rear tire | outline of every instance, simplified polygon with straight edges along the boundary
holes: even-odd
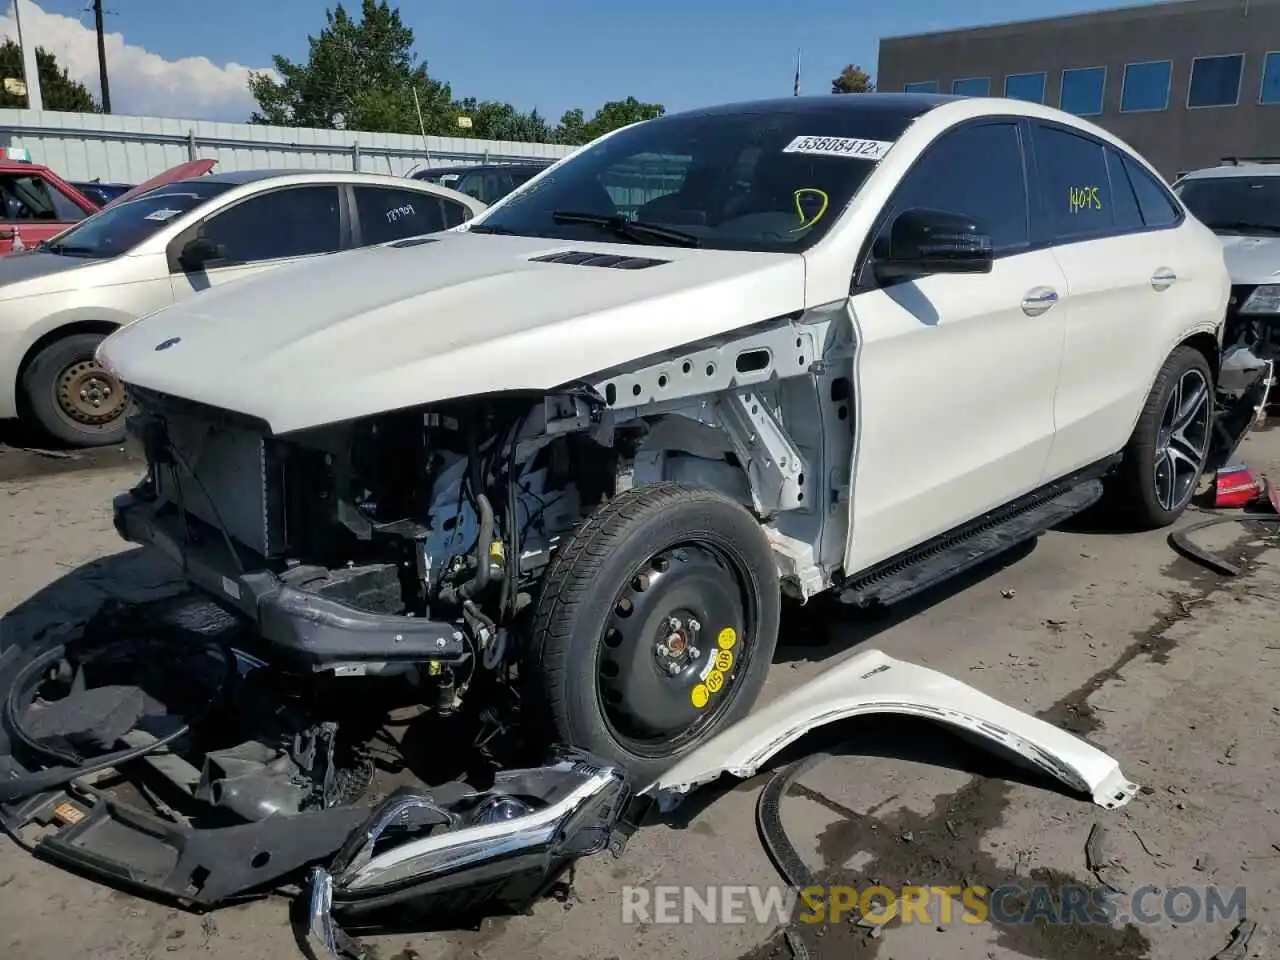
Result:
[[[1113,481],[1110,504],[1119,522],[1133,529],[1154,529],[1170,525],[1183,513],[1194,495],[1206,461],[1212,434],[1214,406],[1214,382],[1210,364],[1201,352],[1183,345],[1172,352],[1157,375]]]
[[[759,523],[744,507],[712,490],[661,482],[622,493],[593,514],[558,551],[545,576],[533,623],[529,676],[550,737],[621,764],[640,789],[697,747],[744,716],[757,700],[776,647],[781,601],[776,561]]]
[[[64,337],[49,344],[39,351],[22,373],[22,390],[27,412],[36,425],[48,436],[61,443],[76,447],[92,447],[119,444],[125,439],[125,415],[128,405],[123,385],[118,379],[106,373],[94,360],[94,352],[106,335],[97,333],[79,333]]]

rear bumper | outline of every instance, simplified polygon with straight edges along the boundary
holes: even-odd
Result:
[[[292,584],[266,569],[247,569],[254,561],[243,556],[233,558],[225,539],[190,518],[186,537],[176,510],[167,504],[152,502],[126,492],[113,501],[114,524],[122,539],[159,550],[181,567],[188,582],[253,621],[277,658],[312,670],[346,664],[394,663],[435,661],[450,663],[462,661],[467,653],[463,632],[455,623],[371,612]]]

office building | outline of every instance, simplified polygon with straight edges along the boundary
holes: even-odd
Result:
[[[880,41],[877,90],[937,92],[976,96],[1003,96],[1045,103],[1089,119],[1130,143],[1168,177],[1233,156],[1280,156],[1280,0],[1172,0],[1085,14],[886,39]]]

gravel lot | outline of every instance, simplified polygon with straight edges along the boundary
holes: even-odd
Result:
[[[1112,814],[1034,783],[928,726],[880,720],[847,729],[859,737],[859,756],[841,756],[811,770],[784,803],[784,821],[825,881],[858,886],[1081,883],[1097,886],[1085,863],[1085,842],[1095,822],[1103,824],[1116,885],[1246,887],[1249,917],[1260,924],[1248,954],[1262,957],[1274,948],[1280,871],[1280,800],[1273,783],[1280,766],[1280,629],[1280,539],[1232,524],[1201,541],[1253,559],[1245,576],[1221,579],[1175,557],[1161,534],[1121,537],[1078,529],[1048,534],[1012,561],[880,620],[792,616],[766,697],[809,679],[852,647],[873,648],[950,673],[992,695],[1069,727],[1111,752],[1145,789],[1125,810]],[[622,887],[647,884],[778,884],[753,825],[759,778],[699,801],[680,824],[647,827],[635,835],[624,857],[583,862],[569,903],[543,902],[531,916],[487,921],[479,931],[377,939],[370,944],[379,960],[454,960],[483,956],[592,958],[697,956],[709,960],[792,956],[764,925],[624,924]],[[109,523],[109,497],[135,479],[137,467],[116,451],[76,460],[0,449],[0,611],[0,646],[23,641],[42,626],[82,615],[105,596],[147,597],[173,589],[170,570],[119,543]],[[0,956],[10,960],[233,959],[298,956],[284,902],[270,901],[235,907],[202,918],[118,893],[37,862],[0,839]],[[847,922],[800,931],[810,956],[822,958],[1163,958],[1207,960],[1227,944],[1234,921],[1164,921],[1121,929],[1096,925],[892,924],[878,937]],[[1252,434],[1240,453],[1255,469],[1280,478],[1280,429]]]

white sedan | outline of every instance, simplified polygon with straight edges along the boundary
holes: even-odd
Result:
[[[645,783],[752,709],[775,651],[782,593],[805,599],[828,590],[854,605],[894,602],[1109,497],[1134,526],[1169,525],[1186,507],[1213,450],[1216,378],[1229,281],[1219,240],[1189,214],[1147,162],[1102,128],[1050,108],[1011,100],[866,93],[698,109],[620,129],[560,161],[466,225],[414,248],[381,247],[255,279],[164,310],[109,337],[99,356],[130,388],[154,466],[148,481],[115,503],[121,535],[178,557],[192,582],[254,626],[277,662],[312,678],[319,672],[407,677],[423,703],[451,711],[471,697],[495,698],[519,664],[527,718],[541,715],[548,735],[619,763]]]
[[[0,259],[0,419],[21,416],[53,439],[78,447],[121,442],[127,399],[119,383],[98,367],[93,355],[102,338],[127,322],[204,290],[291,262],[443,230],[462,223],[486,207],[479,200],[433,184],[396,177],[329,171],[245,171],[199,176],[214,164],[208,160],[181,165],[169,174],[186,178],[144,185],[30,251]]]

